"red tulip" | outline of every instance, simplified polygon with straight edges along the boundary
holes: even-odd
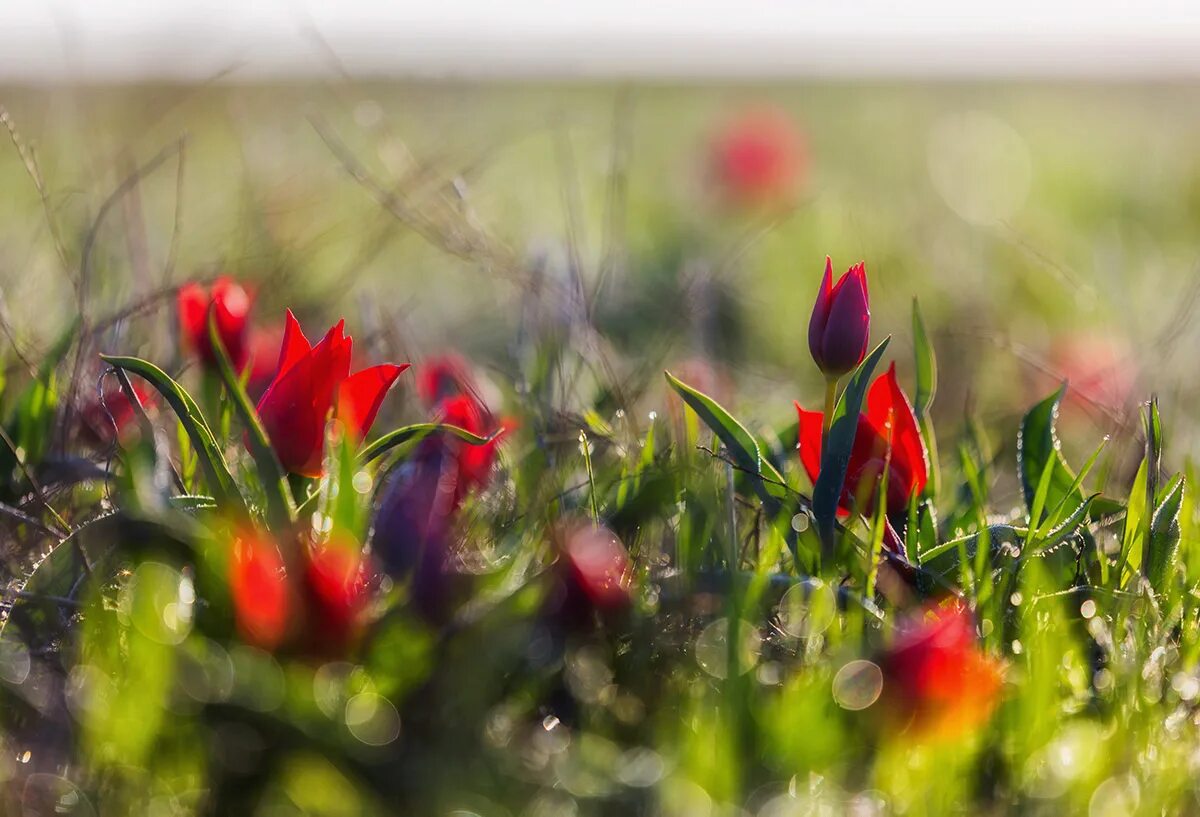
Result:
[[[291,607],[283,560],[274,541],[251,530],[242,530],[235,536],[229,576],[230,587],[239,634],[247,642],[264,649],[274,649],[282,642],[288,627]]]
[[[462,357],[452,352],[428,360],[421,366],[416,382],[417,393],[427,406],[436,406],[441,400],[462,394],[477,395],[477,389],[468,365]]]
[[[632,570],[626,549],[611,530],[598,525],[584,524],[571,529],[562,539],[562,552],[569,592],[580,594],[590,607],[602,613],[618,612],[630,606]]]
[[[344,334],[344,321],[339,321],[315,347],[307,339],[289,309],[275,377],[258,404],[257,410],[273,447],[286,471],[310,477],[320,476],[323,471],[322,457],[326,423],[331,413],[340,420],[346,433],[354,440],[361,440],[370,428],[386,394],[407,365],[380,364],[350,375],[352,339]]]
[[[851,267],[836,283],[832,283],[832,261],[827,255],[825,270],[810,320],[808,337],[810,352],[819,369],[829,378],[839,378],[856,368],[863,361],[868,348],[870,329],[870,313],[865,264],[861,262]]]
[[[109,382],[110,378],[105,378],[102,397],[94,395],[85,400],[79,412],[85,439],[96,445],[109,446],[116,440],[125,441],[137,434],[137,408],[118,384]],[[156,404],[157,394],[139,382],[132,382],[133,392],[144,408],[150,409]]]
[[[865,413],[860,414],[839,505],[840,513],[850,513],[860,490],[865,491],[868,513],[875,506],[875,488],[886,467],[888,478],[886,503],[888,515],[906,512],[912,497],[924,490],[928,477],[927,454],[911,405],[899,386],[893,364],[886,373],[876,378],[868,391]],[[798,444],[800,459],[811,481],[815,484],[820,471],[823,413],[805,410],[796,402],[799,417]]]
[[[356,640],[362,621],[362,614],[366,599],[365,575],[360,551],[346,543],[333,542],[319,548],[311,547],[305,550],[304,594],[309,627],[305,636],[309,651],[325,655],[342,653]]]
[[[246,362],[248,352],[247,343],[248,315],[253,299],[244,287],[226,276],[215,280],[210,290],[197,283],[187,283],[178,290],[177,303],[182,341],[207,364],[213,367],[216,363],[216,357],[210,341],[208,325],[210,307],[215,313],[218,333],[236,369],[241,370]]]
[[[879,663],[884,676],[884,699],[897,725],[923,737],[958,737],[985,722],[996,705],[1002,681],[1001,665],[977,647],[974,618],[960,602],[919,611],[900,623],[894,641],[881,655]]]
[[[342,654],[355,642],[361,625],[366,595],[362,557],[358,548],[332,542],[321,547],[301,546],[302,565],[298,572],[290,576],[277,544],[269,535],[246,528],[235,534],[229,574],[230,588],[239,635],[248,643],[269,650],[283,648],[307,655],[325,656]]]
[[[725,205],[741,209],[771,209],[793,206],[798,196],[803,182],[806,160],[804,139],[792,120],[782,112],[772,108],[746,112],[729,123],[714,139],[710,147],[709,165],[717,193]]]

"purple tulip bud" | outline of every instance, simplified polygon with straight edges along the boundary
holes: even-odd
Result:
[[[811,355],[819,368],[829,378],[839,378],[851,371],[861,363],[868,349],[870,322],[869,302],[866,281],[865,264],[861,262],[851,267],[836,283],[832,282],[832,260],[827,256],[825,271],[811,317],[809,328],[809,343]]]

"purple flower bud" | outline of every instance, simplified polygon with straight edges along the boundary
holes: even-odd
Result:
[[[809,328],[809,344],[812,357],[826,377],[839,378],[851,371],[861,363],[867,351],[869,339],[870,315],[864,262],[852,266],[836,283],[832,282],[832,260],[827,256],[825,271],[811,317]]]

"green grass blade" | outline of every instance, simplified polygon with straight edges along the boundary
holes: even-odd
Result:
[[[152,363],[135,357],[101,355],[101,359],[111,365],[136,375],[149,382],[171,407],[191,442],[215,498],[222,504],[228,504],[240,515],[248,515],[248,509],[209,426],[195,401],[181,385]]]

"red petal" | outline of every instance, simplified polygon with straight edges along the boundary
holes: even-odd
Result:
[[[177,303],[182,339],[194,349],[200,348],[202,340],[205,336],[205,324],[208,300],[208,295],[206,291],[201,285],[194,283],[187,283],[180,288],[177,295]]]
[[[286,373],[288,369],[307,354],[312,349],[311,344],[304,334],[298,321],[289,308],[286,313],[284,333],[279,355],[275,378],[277,379]]]
[[[401,373],[408,368],[408,364],[399,365],[381,364],[360,371],[350,376],[339,386],[337,416],[342,422],[347,433],[356,440],[361,440],[370,429],[385,396]]]
[[[898,384],[894,362],[887,372],[875,380],[868,392],[866,413],[870,424],[882,438],[891,440],[893,468],[889,480],[900,476],[905,479],[905,494],[909,497],[923,490],[927,482],[928,474],[927,455],[911,405]]]
[[[831,257],[827,256],[825,269],[811,316],[808,335],[810,350],[815,357],[822,353],[824,331],[828,320],[833,292],[832,277],[832,264]]]
[[[795,405],[798,412],[798,445],[800,460],[811,482],[815,484],[819,473],[822,445],[822,434],[823,412],[805,411],[796,401]]]
[[[229,579],[239,632],[245,640],[264,649],[270,649],[278,645],[287,630],[289,598],[282,560],[275,545],[252,534],[235,539]]]
[[[331,411],[336,390],[348,376],[351,352],[351,339],[341,337],[340,322],[316,346],[295,362],[271,384],[258,405],[258,412],[276,453],[286,470],[314,478],[322,473],[322,457],[326,419]]]

